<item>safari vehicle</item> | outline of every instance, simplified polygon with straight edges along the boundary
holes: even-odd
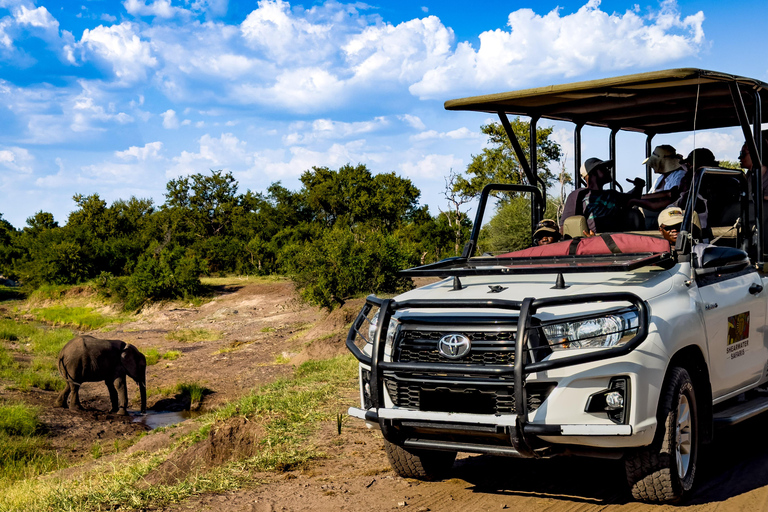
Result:
[[[530,205],[532,227],[543,217],[545,185],[537,174],[535,146],[525,155],[509,124],[508,115],[529,116],[533,141],[538,119],[574,122],[575,180],[579,180],[582,126],[589,125],[608,129],[610,158],[616,160],[616,134],[622,130],[645,134],[646,155],[650,155],[654,135],[741,126],[751,155],[762,155],[761,124],[768,110],[762,102],[768,84],[752,79],[697,69],[676,69],[447,101],[445,108],[498,114],[527,177],[526,185],[489,185],[482,193],[471,236],[461,256],[401,271],[404,276],[435,276],[443,279],[387,300],[370,295],[350,330],[345,344],[359,361],[360,407],[351,407],[348,413],[381,430],[391,465],[400,476],[434,480],[448,473],[458,452],[533,458],[573,455],[623,459],[633,498],[653,502],[681,500],[693,487],[701,444],[712,441],[717,427],[735,424],[768,410],[767,299],[762,214],[760,158],[754,158],[755,170],[705,168],[696,172],[677,243],[673,248],[655,230],[611,235],[623,244],[605,244],[604,250],[572,251],[575,241],[560,241],[544,251],[484,248],[483,233],[504,224],[493,220],[508,202],[524,197]],[[708,200],[708,224],[701,241],[693,238],[692,222],[696,196]]]

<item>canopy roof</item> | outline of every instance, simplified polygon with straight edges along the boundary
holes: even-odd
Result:
[[[739,124],[729,84],[738,84],[748,116],[753,117],[755,110],[754,90],[768,89],[768,84],[758,80],[718,72],[688,68],[652,72],[528,89],[510,92],[450,100],[445,103],[445,109],[510,114],[566,121],[623,130],[655,134],[737,126]],[[768,97],[761,105],[761,122],[768,119]]]

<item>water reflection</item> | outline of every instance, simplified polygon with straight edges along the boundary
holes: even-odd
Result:
[[[191,418],[198,417],[201,413],[197,411],[182,410],[184,411],[149,411],[145,414],[135,416],[132,420],[133,423],[141,423],[152,429],[176,424]]]

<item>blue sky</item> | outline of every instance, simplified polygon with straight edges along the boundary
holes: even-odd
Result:
[[[74,206],[72,195],[97,193],[108,202],[135,196],[161,203],[168,179],[221,168],[233,172],[242,190],[264,191],[273,181],[298,190],[300,174],[314,165],[337,168],[346,163],[365,163],[374,172],[395,172],[414,181],[434,214],[443,206],[444,177],[451,171],[461,172],[486,143],[479,126],[493,119],[483,114],[444,112],[445,99],[675,67],[714,69],[768,81],[768,2],[757,0],[735,2],[674,0],[638,3],[609,0],[581,2],[459,1],[383,1],[359,2],[195,0],[0,0],[0,179],[0,214],[19,229],[37,210],[49,211],[63,225]],[[696,146],[708,145],[719,158],[735,160],[742,142],[738,129],[696,134]],[[642,175],[643,137],[619,136],[619,176]],[[585,156],[607,157],[607,133],[585,129]],[[682,154],[694,148],[692,135],[678,135],[654,140],[674,144]],[[553,136],[571,153],[571,129],[557,124]]]

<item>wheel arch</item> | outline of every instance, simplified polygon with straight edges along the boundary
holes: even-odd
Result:
[[[696,395],[701,442],[706,443],[711,442],[713,435],[713,421],[712,392],[708,366],[700,347],[696,345],[690,345],[678,351],[670,360],[664,379],[665,386],[674,367],[683,367],[691,377]]]

